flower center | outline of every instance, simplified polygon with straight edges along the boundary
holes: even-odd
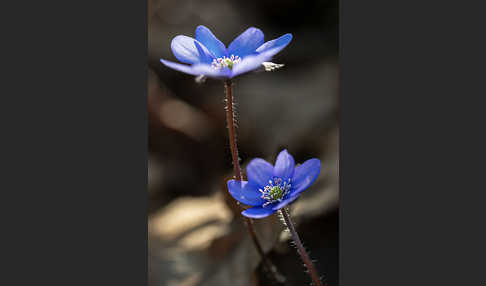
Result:
[[[262,193],[261,199],[262,198],[268,201],[262,205],[264,207],[269,204],[276,202],[281,202],[289,192],[291,187],[291,183],[290,185],[291,180],[289,178],[288,181],[284,181],[280,178],[274,176],[273,180],[269,180],[269,183],[263,190],[261,189],[258,190]]]
[[[239,56],[231,55],[232,56],[228,57],[225,56],[221,58],[214,59],[211,64],[212,67],[216,69],[221,69],[226,67],[232,69],[232,67],[240,62],[241,62],[241,58]]]

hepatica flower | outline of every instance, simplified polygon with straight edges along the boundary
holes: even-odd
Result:
[[[176,36],[172,41],[171,48],[174,55],[182,64],[161,59],[161,62],[168,67],[178,71],[197,76],[203,75],[209,77],[227,79],[257,69],[288,45],[292,38],[292,34],[286,34],[276,39],[264,43],[264,34],[260,29],[252,27],[248,29],[231,42],[227,48],[210,30],[204,26],[197,26],[195,33],[195,39],[187,36],[181,35]]]
[[[313,158],[296,167],[293,157],[284,149],[278,156],[274,166],[260,158],[256,158],[251,161],[246,168],[247,172],[248,181],[243,181],[229,180],[227,184],[230,194],[237,200],[242,203],[253,207],[245,210],[241,213],[245,216],[252,218],[263,218],[272,214],[296,200],[304,190],[314,183],[320,172],[320,160]]]

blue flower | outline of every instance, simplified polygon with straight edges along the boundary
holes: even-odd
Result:
[[[227,184],[230,194],[237,200],[242,203],[253,207],[245,210],[241,213],[245,216],[252,218],[263,218],[268,216],[296,200],[304,190],[314,183],[320,172],[321,167],[320,160],[314,158],[306,161],[295,168],[294,158],[285,149],[278,155],[275,166],[260,158],[256,158],[251,161],[246,168],[248,181],[243,181],[229,180]]]
[[[258,68],[276,54],[289,44],[292,39],[292,34],[286,34],[276,39],[264,43],[264,35],[261,30],[253,27],[249,28],[231,42],[228,48],[219,40],[214,35],[207,27],[201,25],[196,28],[195,35],[195,39],[184,35],[178,35],[172,40],[171,47],[174,56],[181,62],[189,65],[181,64],[161,59],[161,62],[168,67],[185,73],[197,76],[202,75],[209,77],[220,78],[231,78]]]

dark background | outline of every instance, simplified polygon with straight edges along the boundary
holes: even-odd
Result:
[[[286,147],[299,164],[312,157],[321,158],[323,166],[318,182],[293,206],[294,216],[300,233],[327,285],[338,285],[338,194],[339,110],[338,1],[198,1],[182,0],[178,1],[149,1],[148,51],[149,61],[148,93],[149,125],[149,279],[151,285],[226,285],[231,282],[235,285],[248,283],[233,276],[231,281],[220,277],[225,270],[221,261],[208,257],[215,240],[222,239],[242,224],[236,211],[229,217],[217,218],[224,221],[194,221],[182,219],[179,224],[192,225],[181,230],[162,225],[166,218],[174,216],[174,205],[187,208],[186,213],[211,217],[210,210],[193,210],[191,199],[210,200],[217,194],[226,192],[224,182],[230,177],[232,168],[224,117],[224,91],[222,82],[209,79],[204,84],[197,84],[192,76],[169,69],[160,63],[159,58],[177,61],[170,50],[171,39],[180,34],[194,37],[196,25],[206,25],[226,46],[247,27],[254,26],[265,32],[265,42],[291,32],[294,39],[286,48],[274,57],[273,62],[286,64],[284,68],[278,71],[247,74],[235,79],[234,92],[238,117],[238,142],[242,165],[255,157],[261,157],[273,162],[277,153]],[[268,247],[271,256],[288,280],[287,285],[302,285],[310,281],[297,254],[287,238],[275,239],[283,229],[276,228]],[[270,283],[260,267],[251,263],[250,272],[240,275],[252,277],[251,285],[264,285]],[[226,250],[217,253],[222,257],[233,257],[244,239],[244,233]],[[204,242],[190,244],[192,237],[201,237],[202,233],[210,233]],[[205,231],[219,224],[224,230]],[[170,252],[175,252],[180,259],[174,259]],[[246,264],[245,257],[236,263]],[[202,259],[203,263],[196,263],[196,259]],[[256,274],[251,273],[256,266]]]

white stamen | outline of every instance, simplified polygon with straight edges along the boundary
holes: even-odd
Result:
[[[261,198],[262,198],[268,201],[263,204],[263,208],[269,204],[276,202],[280,202],[285,199],[291,188],[290,179],[289,180],[282,183],[283,180],[280,178],[274,178],[274,180],[269,180],[269,185],[265,186],[264,190],[260,189],[259,190],[262,194]]]
[[[221,58],[214,59],[211,64],[212,67],[216,69],[228,68],[232,69],[234,65],[235,65],[241,62],[241,58],[239,56],[231,55],[232,56],[228,57],[225,56]]]

